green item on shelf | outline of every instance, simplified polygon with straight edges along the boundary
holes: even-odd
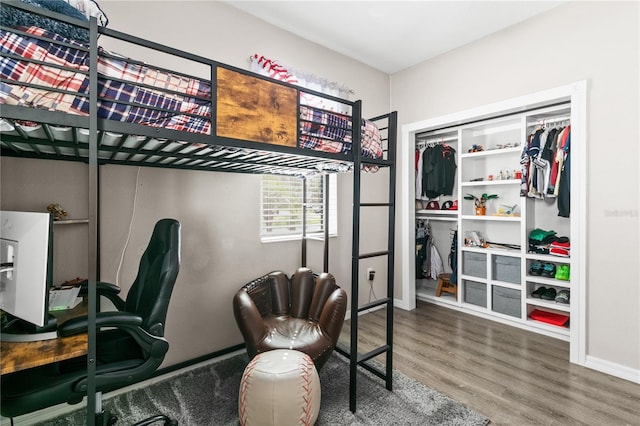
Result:
[[[537,241],[541,242],[544,241],[550,237],[555,236],[556,232],[552,230],[548,231],[545,231],[541,229],[537,228],[536,228],[529,233],[529,240],[533,241]]]

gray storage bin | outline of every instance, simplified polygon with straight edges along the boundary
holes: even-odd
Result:
[[[521,318],[521,294],[520,290],[495,286],[492,286],[492,311],[519,318]]]
[[[466,280],[463,280],[464,288],[464,302],[483,307],[487,306],[486,300],[487,302],[486,284],[478,282]]]
[[[473,252],[463,251],[462,254],[462,266],[463,274],[481,278],[487,278],[487,265],[486,254]]]
[[[503,256],[497,255],[493,257],[492,271],[493,269],[493,279],[495,280],[517,284],[520,284],[521,276],[521,260],[519,257]]]

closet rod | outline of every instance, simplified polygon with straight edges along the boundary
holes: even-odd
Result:
[[[566,121],[570,121],[571,117],[569,116],[562,116],[560,117],[554,117],[537,120],[538,121],[529,124],[529,126],[542,125],[550,123],[562,122]]]
[[[457,136],[449,136],[451,137],[446,137],[427,139],[423,139],[417,138],[418,145],[419,144],[428,144],[433,143],[433,144],[452,141],[456,141],[458,140]]]
[[[416,220],[429,221],[450,221],[454,222],[457,221],[457,217],[428,217],[416,216]]]

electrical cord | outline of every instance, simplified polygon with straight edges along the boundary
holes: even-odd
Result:
[[[372,297],[372,294],[374,298],[373,300],[377,300],[378,299],[375,293],[374,287],[373,284],[373,280],[368,280],[370,288],[369,297],[369,302],[373,301],[372,300],[371,295]]]
[[[139,176],[140,176],[141,168],[139,165],[136,176],[134,196],[133,200],[132,213],[129,225],[127,237],[121,253],[121,257],[118,266],[116,274],[116,280],[115,284],[119,287],[119,283],[120,273],[123,262],[124,256],[130,240],[132,230],[132,226],[134,221],[136,209],[136,204],[138,192]]]

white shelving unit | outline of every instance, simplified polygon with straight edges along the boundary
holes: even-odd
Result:
[[[415,211],[415,219],[428,222],[433,232],[437,249],[448,254],[451,242],[445,235],[453,229],[458,229],[458,295],[435,296],[436,284],[434,280],[416,277],[415,293],[417,298],[483,316],[565,340],[570,340],[570,326],[557,326],[529,318],[532,311],[539,310],[572,317],[572,305],[534,297],[532,293],[540,287],[572,291],[572,281],[529,274],[533,262],[567,265],[572,269],[577,265],[573,259],[549,255],[528,253],[528,235],[535,228],[556,231],[557,236],[571,237],[572,219],[558,217],[556,203],[551,199],[539,200],[521,196],[521,154],[528,137],[542,121],[560,117],[571,117],[571,107],[569,102],[546,107],[541,107],[492,119],[488,118],[441,131],[416,134],[416,142],[443,140],[457,151],[457,183],[452,198],[458,200],[458,211],[420,210]],[[497,194],[498,198],[487,201],[487,215],[476,215],[474,201],[463,199],[468,193],[478,197],[484,194]],[[491,245],[484,247],[464,245],[474,232]],[[440,206],[450,197],[440,197]],[[451,270],[447,264],[446,273]]]

